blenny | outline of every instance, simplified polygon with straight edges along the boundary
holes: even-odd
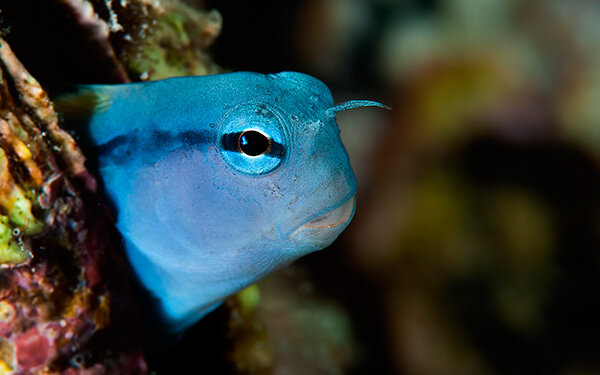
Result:
[[[302,256],[330,245],[351,221],[355,208],[356,181],[335,120],[336,112],[362,106],[385,106],[373,101],[350,101],[336,106],[326,85],[311,76],[294,72],[271,74],[238,72],[208,76],[171,78],[159,81],[112,85],[82,85],[76,94],[67,95],[59,102],[59,110],[82,98],[92,98],[93,109],[81,134],[96,151],[98,172],[107,195],[116,211],[117,227],[124,239],[126,254],[142,285],[160,302],[160,314],[171,331],[180,331],[194,323],[217,306],[228,296]]]

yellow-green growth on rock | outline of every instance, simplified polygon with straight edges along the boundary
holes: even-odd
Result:
[[[29,259],[29,252],[27,251],[19,245],[18,241],[13,234],[13,230],[8,223],[9,221],[8,217],[4,216],[0,216],[0,265],[6,266],[7,265],[16,265],[24,263]]]

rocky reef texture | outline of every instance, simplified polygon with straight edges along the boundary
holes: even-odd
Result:
[[[110,44],[118,60],[133,80],[152,80],[185,75],[202,75],[218,73],[223,70],[213,62],[207,50],[220,33],[222,21],[219,13],[215,10],[204,12],[179,1],[168,0],[158,1],[104,1],[98,0],[89,2],[78,0],[69,0],[73,10],[83,16],[82,22],[99,23],[101,31],[98,41]],[[87,9],[91,4],[96,12],[91,14]],[[107,51],[108,56],[112,53]]]
[[[116,248],[106,216],[99,212],[94,198],[96,182],[84,166],[84,157],[72,137],[58,126],[59,118],[44,90],[15,57],[7,43],[0,39],[0,267],[0,373],[7,374],[119,374],[141,374],[146,372],[146,366],[139,347],[134,340],[129,343],[119,342],[120,348],[113,347],[115,340],[103,344],[100,336],[110,337],[111,307],[129,299],[111,292],[111,281],[106,273],[108,260],[119,255],[109,253],[111,248]],[[136,326],[129,326],[130,339],[136,336]],[[110,262],[113,270],[119,263]],[[129,306],[130,313],[135,315],[135,309]]]
[[[348,314],[343,307],[319,294],[303,268],[296,266],[291,266],[246,289],[227,302],[231,312],[231,317],[229,321],[229,334],[234,340],[230,356],[239,374],[265,374],[328,375],[343,374],[355,364],[360,352]]]
[[[40,81],[83,83],[115,83],[131,81],[158,79],[183,75],[200,75],[216,73],[223,70],[211,60],[208,48],[221,31],[221,15],[216,11],[203,11],[176,0],[48,0],[42,5],[35,0],[24,0],[16,2],[3,2],[0,6],[0,30],[31,73]]]

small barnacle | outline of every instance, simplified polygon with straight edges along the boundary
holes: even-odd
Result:
[[[13,306],[9,303],[5,301],[0,301],[0,322],[4,322],[9,321],[16,315],[15,310]]]
[[[14,230],[10,226],[8,217],[2,215],[0,218],[0,265],[5,266],[12,266],[25,263],[30,259],[30,255],[19,242],[20,241],[14,239]]]
[[[74,355],[69,362],[71,366],[75,367],[80,369],[85,368],[85,358],[83,354],[79,353],[75,355]]]

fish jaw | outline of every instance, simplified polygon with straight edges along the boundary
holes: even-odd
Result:
[[[354,194],[350,198],[338,206],[311,220],[301,225],[290,234],[289,241],[298,245],[302,248],[308,248],[312,251],[320,250],[330,245],[343,231],[349,224],[354,216],[356,205],[356,199]]]

